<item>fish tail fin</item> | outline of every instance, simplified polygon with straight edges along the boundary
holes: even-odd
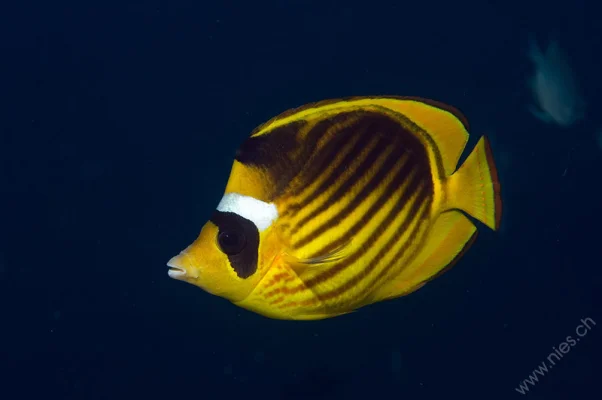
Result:
[[[449,177],[447,182],[448,196],[448,205],[450,209],[459,209],[480,221],[493,230],[497,230],[500,224],[502,207],[499,181],[489,142],[484,135],[458,170]]]

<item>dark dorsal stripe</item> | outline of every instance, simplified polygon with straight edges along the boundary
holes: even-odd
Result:
[[[349,139],[350,143],[354,138],[355,142],[351,148],[344,149],[345,153],[341,160],[336,164],[331,163],[320,169],[316,176],[316,180],[321,175],[323,176],[320,185],[307,196],[304,200],[297,204],[291,205],[291,210],[294,216],[297,211],[304,208],[313,202],[325,191],[332,186],[357,158],[361,156],[362,151],[364,151],[375,138],[368,135],[358,135],[357,131],[360,127],[355,125],[345,129],[337,134]],[[314,169],[314,166],[308,166],[308,169]],[[307,186],[313,182],[306,182]],[[350,137],[353,135],[355,138]]]
[[[300,194],[312,183],[329,168],[332,169],[336,167],[333,163],[339,155],[341,161],[353,147],[353,140],[358,139],[353,137],[353,132],[340,127],[354,123],[357,117],[353,118],[352,114],[347,113],[343,116],[344,118],[336,127],[332,127],[328,133],[330,137],[327,141],[308,161],[301,172],[298,177],[298,185],[291,189],[291,195],[296,196]]]
[[[319,121],[310,127],[307,121],[303,120],[295,121],[276,128],[262,135],[249,137],[237,151],[235,159],[244,165],[257,167],[266,171],[271,178],[273,186],[268,200],[272,201],[283,193],[288,187],[292,180],[296,176],[304,169],[315,152],[318,141],[325,135],[328,130],[337,125],[343,123],[353,115],[349,113],[345,113],[323,120]]]
[[[255,137],[251,137],[244,141],[237,151],[235,159],[244,165],[251,166],[263,169],[267,171],[272,179],[272,189],[274,193],[279,193],[285,188],[288,183],[299,171],[296,162],[292,157],[292,153],[297,147],[301,145],[299,141],[299,132],[305,125],[306,121],[298,121],[278,128],[269,134]]]
[[[325,254],[349,242],[376,214],[385,204],[391,200],[395,192],[399,190],[404,184],[408,185],[401,194],[398,204],[403,205],[411,196],[415,187],[420,182],[421,178],[412,175],[412,171],[415,166],[409,156],[382,193],[367,211],[344,235],[328,244],[323,248],[315,252],[310,258]],[[379,238],[387,227],[391,225],[397,216],[396,207],[394,207],[367,239],[364,247],[362,247],[362,254],[370,248]],[[408,182],[409,178],[413,181]]]
[[[244,235],[246,245],[240,253],[232,255],[227,255],[231,266],[240,278],[244,279],[253,275],[257,269],[259,241],[259,231],[253,222],[242,217],[236,213],[228,212],[215,211],[210,220],[214,224],[218,227],[218,236],[220,232],[230,232],[240,235]]]
[[[401,162],[404,155],[410,156],[409,163],[419,176],[419,182],[432,182],[428,156],[426,150],[418,138],[409,132],[388,116],[374,112],[370,113],[366,112],[361,121],[368,126],[366,130],[357,130],[357,134],[378,140],[377,145],[360,165],[358,165],[353,173],[324,203],[320,205],[302,220],[297,222],[297,227],[292,230],[291,234],[296,233],[300,228],[319,215],[325,212],[337,202],[349,194],[350,190],[373,168],[376,161],[383,152],[392,148],[391,156],[375,175],[353,199],[350,206],[346,207],[337,214],[332,216],[313,232],[295,242],[295,248],[301,248],[317,238],[327,230],[337,225],[365,200],[378,194],[372,193],[385,177],[393,166],[393,162]]]
[[[375,147],[367,154],[356,168],[351,175],[347,176],[341,186],[333,193],[321,204],[308,215],[296,223],[296,227],[291,230],[291,235],[293,235],[307,223],[326,211],[348,193],[352,187],[366,175],[367,175],[377,160],[388,147],[388,143],[383,140],[377,140]],[[342,169],[348,169],[350,165],[342,165]],[[320,193],[316,190],[315,197],[319,196]],[[335,177],[335,179],[342,179],[339,177]]]
[[[325,221],[318,227],[307,235],[294,243],[294,248],[301,248],[307,245],[332,228],[336,227],[367,199],[373,199],[376,197],[374,192],[395,166],[396,163],[401,162],[403,154],[399,151],[396,151],[396,145],[392,144],[393,151],[388,154],[383,164],[373,176],[368,183],[364,185],[354,198],[340,211],[329,219]],[[386,193],[378,195],[377,199],[382,199],[387,200]],[[346,191],[345,185],[341,188]],[[328,206],[328,201],[325,205],[326,209]]]

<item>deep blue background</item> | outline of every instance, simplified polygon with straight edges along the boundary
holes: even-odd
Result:
[[[602,347],[602,216],[602,151],[595,139],[602,126],[600,113],[602,29],[596,1],[425,2],[379,1],[127,1],[3,2],[0,8],[0,311],[0,398],[97,399],[165,398],[218,399],[260,396],[264,399],[360,399],[368,396],[395,399],[508,399],[522,397],[513,389],[587,316],[599,323],[526,397],[541,399],[598,398]],[[500,172],[505,210],[502,230],[496,234],[483,228],[477,242],[456,267],[409,297],[371,306],[349,315],[317,322],[271,321],[167,276],[165,263],[194,239],[221,197],[236,148],[255,126],[289,108],[327,98],[374,94],[412,95],[435,98],[460,108],[471,121],[472,143],[483,133],[489,134]],[[570,56],[588,103],[587,119],[568,130],[544,124],[529,115],[530,94],[526,85],[533,68],[525,54],[530,33],[543,43],[554,37]]]

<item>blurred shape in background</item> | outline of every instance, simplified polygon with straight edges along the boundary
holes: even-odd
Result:
[[[529,40],[529,57],[533,63],[535,68],[534,74],[530,81],[531,89],[538,106],[530,106],[531,113],[545,123],[554,123],[562,127],[568,127],[585,117],[585,102],[582,96],[577,80],[569,63],[568,58],[555,41],[550,41],[544,53],[541,49],[533,36]]]

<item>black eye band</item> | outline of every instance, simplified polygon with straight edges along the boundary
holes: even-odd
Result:
[[[230,264],[240,278],[247,278],[254,274],[257,269],[259,238],[259,233],[257,228],[254,223],[246,219],[235,213],[227,212],[215,211],[210,220],[218,227],[217,243],[221,251],[228,256]]]

